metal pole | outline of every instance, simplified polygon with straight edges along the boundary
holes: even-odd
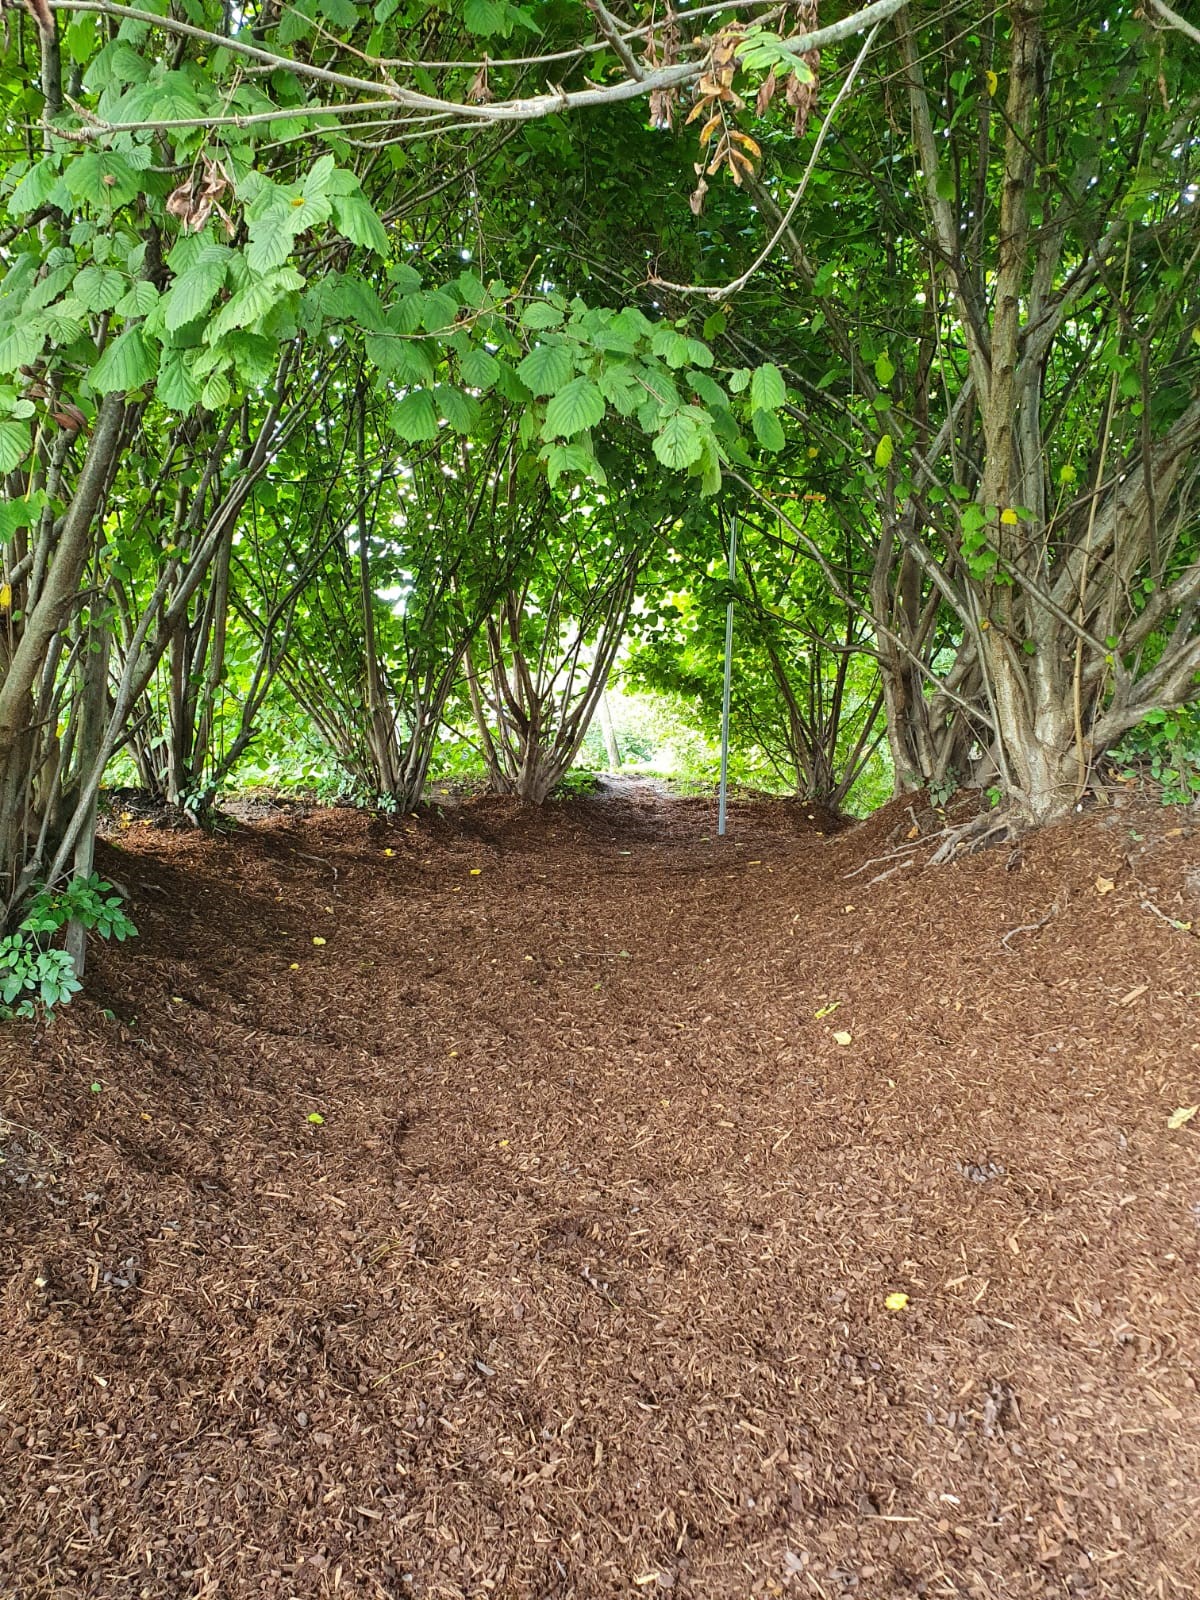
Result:
[[[727,607],[721,728],[721,750],[718,818],[718,836],[723,837],[726,833],[730,714],[732,678],[732,658],[734,615],[734,599],[731,591]],[[728,574],[731,586],[736,582],[737,536],[736,515],[730,518],[730,533]]]

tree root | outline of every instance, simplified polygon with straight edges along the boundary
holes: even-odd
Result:
[[[945,864],[964,854],[972,854],[996,844],[1012,840],[1023,830],[1015,818],[996,812],[979,815],[963,825],[946,830],[941,842],[930,858],[929,864],[935,866]]]

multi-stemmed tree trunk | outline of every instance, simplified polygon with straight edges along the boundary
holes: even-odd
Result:
[[[811,242],[786,224],[781,239],[842,364],[834,384],[794,365],[809,427],[830,439],[820,464],[850,463],[845,427],[858,426],[871,464],[859,468],[862,542],[873,563],[871,602],[897,780],[904,787],[986,778],[1000,786],[1014,820],[1036,824],[1064,814],[1085,791],[1099,756],[1152,708],[1177,705],[1200,692],[1200,550],[1195,492],[1200,465],[1200,404],[1195,397],[1197,309],[1190,289],[1200,252],[1200,217],[1191,201],[1200,113],[1194,78],[1162,61],[1154,38],[1097,34],[1038,0],[1014,0],[976,34],[947,37],[919,5],[901,11],[895,23],[905,103],[888,96],[883,137],[889,159],[874,161],[846,140],[851,176],[838,187],[839,214],[807,221]],[[857,205],[881,227],[886,248],[856,253],[846,219]],[[875,325],[865,334],[841,299],[858,266],[865,270],[855,289]],[[769,226],[785,222],[767,186],[750,186]]]
[[[468,689],[492,789],[540,806],[553,791],[577,757],[608,681],[635,595],[645,547],[613,548],[599,565],[577,544],[544,551],[535,577],[508,593],[482,630],[478,648],[468,648],[466,659]]]
[[[281,677],[322,735],[357,791],[406,811],[420,802],[448,704],[458,684],[468,646],[510,582],[541,516],[547,492],[544,479],[529,477],[513,430],[503,425],[481,449],[469,451],[462,440],[447,434],[404,461],[370,464],[366,444],[366,393],[360,385],[354,404],[355,466],[329,504],[333,540],[321,545],[321,561],[308,584],[280,666]]]

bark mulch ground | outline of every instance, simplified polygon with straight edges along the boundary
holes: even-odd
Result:
[[[5,1026],[0,1054],[0,1594],[9,1597],[402,1597],[784,1596],[1191,1597],[1200,1581],[1200,1119],[1168,1125],[1200,1098],[1200,818],[1130,797],[1028,841],[934,868],[903,803],[846,832],[795,804],[739,804],[728,842],[715,841],[712,807],[635,787],[531,815],[489,800],[398,822],[289,808],[215,838],[118,819],[99,866],[130,889],[140,940],[95,954],[89,993],[49,1028]]]

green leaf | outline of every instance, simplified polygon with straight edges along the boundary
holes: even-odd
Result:
[[[600,390],[590,378],[580,375],[568,382],[550,401],[547,407],[544,436],[550,438],[563,437],[568,438],[585,431],[603,419],[605,411],[605,402]]]
[[[45,340],[45,319],[41,317],[30,317],[11,325],[0,333],[0,373],[14,373],[22,366],[33,365],[40,356]]]
[[[252,272],[263,274],[284,263],[290,255],[299,226],[300,214],[309,203],[302,200],[300,206],[295,208],[276,205],[250,221],[250,241],[245,253],[246,262]],[[331,208],[330,202],[325,201],[327,216]]]
[[[560,309],[542,301],[536,301],[527,305],[523,310],[520,321],[522,326],[537,331],[542,331],[560,326],[564,319],[564,314]]]
[[[875,372],[877,380],[881,386],[886,387],[890,384],[895,374],[895,369],[886,352],[882,352],[875,360]]]
[[[29,453],[31,446],[31,435],[29,426],[24,422],[4,421],[0,423],[0,473],[7,473],[16,469]]]
[[[786,403],[787,396],[785,383],[779,370],[774,364],[768,363],[757,368],[752,375],[750,382],[751,407],[753,411],[773,411]]]
[[[146,317],[154,308],[158,299],[158,291],[154,284],[146,280],[139,280],[134,284],[117,304],[116,309],[119,314],[128,319]]]
[[[358,22],[358,10],[351,0],[318,0],[319,11],[336,27],[346,33],[352,30]]]
[[[517,371],[520,378],[535,396],[556,393],[569,379],[574,367],[572,355],[568,347],[560,344],[535,346],[518,366]]]
[[[729,399],[718,383],[704,372],[694,371],[688,374],[688,385],[696,396],[710,407],[729,408]]]
[[[485,392],[495,384],[501,367],[496,359],[488,352],[479,348],[471,348],[462,355],[459,365],[460,375],[464,384]]]
[[[14,216],[24,215],[38,208],[47,201],[60,180],[57,158],[50,158],[38,162],[26,172],[7,201],[7,210]]]
[[[454,431],[468,435],[477,425],[480,408],[478,400],[451,386],[439,385],[434,392],[434,397],[442,416]]]
[[[510,29],[508,18],[508,7],[504,0],[465,0],[463,19],[466,27],[471,33],[481,36],[487,36],[498,33],[506,34]]]
[[[884,434],[880,439],[875,450],[874,461],[876,468],[880,470],[885,470],[893,459],[894,449],[894,443],[890,434]]]
[[[232,387],[226,373],[216,370],[207,380],[200,397],[202,406],[210,411],[220,411],[228,405],[232,397]]]
[[[753,412],[751,420],[754,433],[757,440],[767,450],[776,452],[783,448],[785,441],[784,430],[777,415],[774,411],[759,409]]]
[[[354,244],[370,249],[381,255],[386,255],[389,249],[387,234],[375,210],[361,193],[331,197],[334,224],[340,234]]]
[[[129,285],[125,275],[116,269],[89,265],[79,272],[74,281],[72,294],[87,311],[96,312],[113,309],[128,289]]]
[[[167,294],[165,310],[165,325],[168,331],[175,331],[195,321],[206,313],[215,295],[224,283],[226,272],[225,258],[209,259],[203,257],[175,280]]]
[[[671,415],[653,441],[653,451],[658,460],[671,469],[685,469],[701,459],[704,448],[703,438],[698,420],[682,410]]]
[[[235,294],[222,306],[209,326],[207,335],[210,344],[232,329],[247,327],[258,322],[290,293],[304,287],[304,277],[292,268],[280,268],[250,283]]]
[[[420,324],[427,332],[434,333],[443,331],[451,327],[457,318],[458,302],[446,290],[436,289],[424,291],[422,297]]]
[[[136,326],[128,329],[109,345],[90,374],[90,384],[93,391],[98,394],[135,389],[146,383],[154,376],[156,365],[154,353],[147,343],[140,328]]]
[[[156,386],[157,399],[168,409],[180,413],[189,413],[198,403],[200,396],[200,387],[187,365],[182,352],[170,350],[165,352]]]
[[[677,369],[687,365],[690,359],[689,341],[675,329],[669,326],[661,325],[655,330],[652,340],[652,350],[670,366]]]
[[[38,520],[47,502],[46,491],[39,489],[26,496],[0,502],[0,545],[9,543],[19,528],[31,528]],[[0,422],[0,472],[11,472],[19,463],[21,458],[9,465],[5,465],[5,449],[3,441],[3,430],[15,424]],[[26,451],[30,443],[28,429],[25,433]]]
[[[589,441],[585,439],[563,444],[546,445],[539,457],[547,463],[547,473],[551,486],[555,485],[565,472],[578,472],[601,485],[607,481],[605,473],[596,460]]]
[[[436,437],[438,430],[437,411],[432,393],[424,389],[411,391],[391,410],[391,426],[406,441],[412,443],[427,441]]]

